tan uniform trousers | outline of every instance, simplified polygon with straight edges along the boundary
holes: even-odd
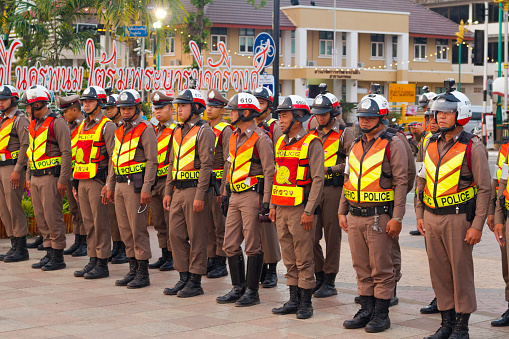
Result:
[[[66,245],[65,224],[63,220],[63,198],[58,192],[57,188],[58,178],[51,175],[37,177],[31,176],[31,187],[30,191],[36,222],[43,237],[43,243],[44,247],[50,247],[54,249],[65,249]]]
[[[311,289],[315,287],[314,268],[314,255],[313,251],[315,239],[315,230],[306,231],[300,223],[301,217],[304,211],[306,205],[302,204],[297,206],[276,206],[276,223],[279,240],[281,246],[283,261],[287,269],[286,277],[288,286],[297,286],[304,289]],[[314,223],[316,226],[316,216]]]
[[[508,247],[507,245],[504,247],[500,247],[501,251],[502,272],[504,281],[505,281],[505,300],[509,302],[509,272],[508,251]],[[505,239],[509,239],[506,224],[504,224],[503,234],[505,234]]]
[[[205,196],[204,211],[197,213],[193,213],[193,204],[197,188],[192,187],[182,190],[176,189],[173,194],[170,207],[169,216],[169,234],[173,256],[175,269],[179,272],[187,272],[204,275],[206,274],[207,251],[208,228],[212,196],[212,192],[207,192]]]
[[[208,236],[207,255],[210,258],[217,256],[227,257],[223,249],[225,232],[225,225],[226,219],[221,211],[221,204],[217,202],[217,196],[213,195],[213,199],[212,203],[210,220],[213,222],[209,222]]]
[[[399,243],[399,236],[398,236],[394,238],[393,237],[392,252],[392,258],[395,276],[395,281],[396,283],[400,281],[402,276],[401,271],[401,251]]]
[[[339,270],[342,231],[340,227],[337,212],[341,196],[342,187],[324,186],[320,203],[319,202],[320,213],[317,217],[317,223],[315,231],[314,259],[315,263],[315,272],[319,272],[323,271],[327,274],[337,274]],[[320,243],[323,235],[325,237],[326,251],[325,258]]]
[[[150,240],[147,227],[148,207],[141,213],[138,213],[140,206],[140,193],[134,193],[134,186],[127,183],[116,183],[115,190],[115,208],[120,234],[123,241],[126,247],[126,253],[127,257],[139,260],[149,260],[152,256],[150,245]]]
[[[75,200],[73,192],[73,186],[69,183],[67,186],[67,196],[69,207],[69,209],[73,219],[73,234],[78,235],[86,235],[85,226],[84,228],[83,220],[79,206],[79,203]]]
[[[5,226],[6,232],[9,237],[25,237],[28,232],[26,219],[22,204],[22,197],[24,190],[24,186],[26,173],[23,169],[20,174],[20,180],[18,188],[14,189],[11,189],[10,176],[14,169],[14,165],[0,167],[0,216],[2,221]]]
[[[364,217],[354,216],[350,214],[348,217],[348,236],[352,259],[353,266],[357,274],[358,294],[362,296],[373,296],[379,299],[390,299],[394,297],[395,280],[394,269],[392,259],[393,240],[385,231],[387,223],[390,219],[389,215],[385,214],[379,216],[379,223],[380,227],[383,231],[379,233],[371,228],[374,223],[374,216]]]
[[[100,259],[108,259],[111,255],[111,230],[109,218],[104,217],[108,215],[108,205],[102,203],[101,190],[105,185],[93,179],[87,179],[85,180],[80,180],[78,190],[78,197],[85,227],[87,236],[87,255],[90,257],[96,257]]]
[[[474,279],[474,270],[472,254],[473,246],[468,244],[464,241],[467,231],[471,226],[471,222],[466,222],[466,214],[435,215],[425,210],[424,215],[424,226],[426,234],[427,251],[432,285],[437,299],[439,310],[443,311],[454,309],[459,313],[473,313],[477,309]]]
[[[118,241],[122,241],[118,225],[115,206],[115,203],[109,202],[108,203],[108,212],[111,229],[112,241],[116,242]]]
[[[273,223],[261,223],[261,235],[262,249],[264,253],[264,263],[266,264],[279,262],[281,259],[281,251],[277,233],[277,226]]]
[[[158,181],[152,193],[152,199],[150,204],[152,223],[157,233],[159,248],[167,248],[171,252],[171,248],[168,233],[169,229],[168,225],[169,215],[169,211],[164,209],[163,204],[164,193],[166,181],[166,177],[161,177]]]
[[[249,191],[241,193],[232,193],[229,204],[228,213],[226,220],[225,230],[224,249],[227,256],[231,257],[242,253],[241,246],[242,242],[245,241],[245,251],[247,256],[254,256],[262,253],[261,228],[263,227],[259,221],[259,194],[254,191]]]

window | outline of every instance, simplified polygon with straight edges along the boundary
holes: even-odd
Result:
[[[466,23],[469,18],[469,5],[464,5],[460,6],[442,7],[436,8],[432,8],[430,9],[447,18],[448,18],[458,24],[459,24],[462,19],[465,23]]]
[[[382,34],[371,34],[371,58],[383,58],[384,56],[384,35]]]
[[[175,53],[175,40],[174,36],[167,36],[165,40],[165,54],[174,55]]]
[[[220,41],[224,42],[226,46],[227,38],[227,28],[217,27],[212,27],[211,30],[211,42],[210,51],[213,52],[219,52],[218,45]]]
[[[446,39],[436,39],[436,60],[439,61],[448,61],[448,47],[449,49],[448,40]]]
[[[295,31],[293,31],[295,30],[291,31],[291,54],[294,55],[295,53]]]
[[[425,38],[414,38],[414,61],[417,60],[419,61],[426,60],[426,49],[427,39]]]
[[[344,57],[346,57],[347,53],[347,45],[346,36],[346,32],[342,32],[342,54],[340,54]]]
[[[397,36],[393,36],[392,41],[392,52],[393,60],[397,60],[398,42],[398,38]]]
[[[329,32],[321,31],[319,33],[319,56],[332,56],[333,52],[333,32]]]
[[[254,29],[240,28],[239,31],[239,52],[242,53],[253,53],[254,37],[255,33]]]

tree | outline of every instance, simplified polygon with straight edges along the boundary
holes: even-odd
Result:
[[[184,30],[185,34],[183,35],[184,49],[186,53],[190,53],[189,41],[194,40],[197,44],[200,50],[204,50],[208,48],[207,40],[208,40],[211,23],[209,19],[205,15],[204,11],[207,4],[212,3],[212,0],[190,0],[191,4],[197,8],[195,13],[190,12],[184,19],[186,25]]]

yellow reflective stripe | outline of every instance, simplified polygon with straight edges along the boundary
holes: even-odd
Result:
[[[216,179],[222,179],[223,175],[223,171],[224,171],[223,169],[219,169],[217,170],[213,170],[213,173],[217,174],[216,175]]]
[[[498,169],[496,173],[496,177],[498,182],[500,182],[501,174],[503,165],[505,161],[506,156],[503,154],[501,153],[499,154]]]
[[[43,160],[34,162],[30,161],[30,169],[33,170],[40,169],[44,169],[48,168],[61,164],[61,157],[59,156],[60,157],[56,157]]]
[[[464,152],[458,154],[445,163],[440,165],[438,174],[438,178],[443,178],[447,175],[450,175],[445,179],[436,184],[437,186],[436,196],[438,197],[442,195],[449,190],[457,185],[459,181],[460,175],[460,168],[463,162],[463,159],[466,153]],[[452,175],[448,174],[452,173]]]
[[[167,155],[167,151],[169,142],[172,137],[172,134],[170,134],[165,137],[165,138],[158,142],[158,162],[159,164],[165,161]],[[165,149],[165,151],[160,153],[159,152],[163,149]]]
[[[236,168],[233,169],[232,182],[236,183],[239,179],[239,178],[243,176],[250,171],[251,162],[252,156],[253,158],[254,147],[252,147],[233,157],[235,158],[231,160],[232,167],[234,163]],[[241,164],[241,166],[238,165]]]
[[[34,146],[33,155],[35,159],[39,159],[41,156],[45,155],[46,149],[46,145],[48,137],[48,129],[45,129],[35,140],[32,144],[34,144]]]
[[[183,168],[195,160],[195,154],[196,150],[189,152],[190,149],[195,146],[196,142],[197,134],[196,132],[186,143],[180,146],[175,138],[173,139],[174,153],[176,158],[178,155],[187,154],[178,160],[178,167],[176,170],[179,171]],[[173,165],[177,165],[175,161]]]
[[[162,176],[166,176],[168,173],[169,166],[167,165],[165,166],[157,169],[157,176],[161,177]]]
[[[125,146],[129,147],[129,143],[132,148],[127,151],[123,150],[121,154],[118,155],[118,162],[119,164],[123,164],[128,162],[132,159],[134,159],[135,154],[139,141],[139,137],[137,137],[131,139],[130,143],[128,142],[125,143]],[[120,145],[120,140],[119,143]]]
[[[381,177],[382,167],[381,163],[385,154],[385,148],[379,151],[363,161],[362,166],[361,191],[373,182],[377,180]],[[373,169],[374,165],[376,167]]]
[[[350,153],[349,160],[349,167],[350,169],[349,180],[353,187],[357,190],[358,188],[358,175],[360,172],[360,161],[354,156],[353,151]]]
[[[114,168],[116,176],[117,175],[126,175],[141,172],[145,169],[146,165],[146,163],[141,163],[133,165],[122,167],[117,168],[116,165]]]
[[[337,151],[338,153],[340,143],[338,139],[328,147],[324,149],[324,153],[326,158],[324,163],[325,167],[331,167],[335,165],[336,165],[337,159]],[[328,154],[334,154],[328,158],[327,157]]]
[[[505,200],[505,206],[508,211],[509,209],[509,202],[506,198]]]
[[[14,119],[8,119],[10,120],[0,131],[0,149],[2,150],[6,150],[10,139],[10,134],[12,130],[13,126]]]
[[[199,175],[200,171],[198,170],[194,170],[196,171],[172,171],[172,176],[173,180],[192,180],[199,179]]]
[[[436,167],[429,155],[427,151],[425,154],[424,164],[426,171],[426,177],[427,175],[426,182],[426,186],[429,192],[434,192],[434,184],[436,172]]]
[[[299,152],[298,155],[299,160],[303,160],[308,158],[309,150],[309,146],[312,140],[318,137],[312,134],[308,134],[305,139]],[[301,166],[299,162],[299,165],[297,169],[297,174],[296,178],[297,182],[301,180],[305,180],[307,178],[305,178],[307,166]]]
[[[218,130],[222,132],[229,124],[225,122],[220,122],[213,127],[213,128]],[[216,137],[215,142],[215,147],[217,147],[218,141],[218,139],[220,138]]]
[[[230,184],[230,188],[232,192],[243,192],[257,184],[259,178],[265,178],[263,177],[265,176],[261,175],[260,176],[252,177],[247,177],[245,181],[232,184],[231,182]]]
[[[475,197],[478,188],[474,186],[460,192],[453,194],[445,196],[441,196],[437,197],[437,201],[438,207],[444,207],[462,204]],[[423,198],[425,204],[432,208],[436,208],[433,197],[427,196],[429,195],[424,194],[424,200]]]
[[[361,191],[360,203],[367,202],[388,202],[394,200],[394,190],[382,192],[373,192]],[[354,202],[358,202],[357,190],[355,191],[344,189],[345,198],[349,200]]]
[[[272,192],[272,196],[277,196],[285,198],[294,198],[295,200],[295,206],[299,205],[303,200],[304,187],[295,187],[285,186],[273,185]]]

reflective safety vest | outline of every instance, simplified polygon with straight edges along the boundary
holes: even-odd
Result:
[[[103,138],[103,132],[105,124],[110,120],[107,117],[103,115],[100,121],[89,130],[85,130],[85,122],[83,121],[76,130],[78,130],[77,144],[76,147],[75,164],[73,174],[73,178],[78,179],[93,179],[97,174],[99,162],[106,158],[105,153],[101,154],[101,147],[105,146],[105,142]]]
[[[257,133],[253,133],[250,138],[239,147],[237,149],[237,143],[238,135],[235,130],[230,138],[229,143],[229,152],[230,166],[228,174],[228,180],[231,192],[244,192],[258,183],[259,178],[263,178],[263,175],[257,176],[253,176],[249,174],[254,154],[256,141],[260,138]]]
[[[72,168],[74,168],[75,164],[75,160],[77,148],[78,139],[79,131],[79,126],[72,131],[71,136],[71,142],[72,160],[72,164],[71,162]]]
[[[10,138],[13,134],[12,132],[13,128],[14,121],[15,121],[18,114],[16,113],[12,119],[7,117],[0,128],[0,161],[13,160],[18,158],[19,150],[11,152],[8,150],[8,146]]]
[[[53,123],[57,116],[54,112],[48,115],[48,116],[40,127],[35,131],[36,118],[31,122],[28,129],[29,131],[29,147],[27,150],[27,156],[30,162],[30,169],[33,170],[47,169],[61,164],[62,159],[61,155],[51,157],[46,154],[46,148],[48,143],[52,143],[49,140],[49,130],[53,136]]]
[[[147,162],[138,162],[134,160],[136,150],[139,144],[140,138],[147,126],[146,124],[140,122],[140,124],[124,135],[124,129],[125,125],[123,123],[115,132],[115,146],[112,158],[114,169],[116,175],[127,175],[144,171]]]
[[[349,155],[349,178],[344,187],[344,192],[345,198],[351,202],[360,203],[376,203],[389,202],[394,200],[394,187],[386,189],[381,187],[379,182],[382,175],[382,165],[387,148],[394,134],[386,132],[384,132],[365,153],[360,138],[353,146]]]
[[[340,125],[340,128],[339,132],[332,130],[330,132],[323,144],[325,159],[324,167],[332,167],[338,164],[339,156],[342,155],[343,160],[345,157],[345,155],[339,153],[340,143],[341,137],[345,127],[346,126]],[[331,174],[325,173],[325,179],[332,179],[334,175],[339,176],[343,174],[335,173]],[[315,128],[311,133],[316,136],[318,136],[317,130]]]
[[[224,129],[228,127],[232,129],[231,125],[225,122],[220,122],[214,126],[212,128],[216,136],[215,145],[215,151],[217,151],[217,146],[219,141],[222,136],[221,135]],[[212,172],[216,174],[216,179],[222,179],[223,175],[223,173],[224,165],[219,168],[214,168]]]
[[[438,150],[437,145],[438,135],[431,138],[425,153],[424,164],[426,171],[426,185],[424,189],[424,195],[423,202],[429,207],[433,209],[443,207],[452,206],[465,203],[476,196],[477,192],[477,188],[472,178],[462,178],[461,173],[461,168],[465,158],[468,145],[472,137],[470,134],[463,133],[454,144],[444,155],[440,156]],[[460,191],[459,186],[460,178],[464,180],[471,180],[471,184],[467,188]]]
[[[426,144],[426,143],[431,137],[434,134],[431,131],[427,133],[424,138],[423,142],[422,144],[424,148]]]
[[[169,165],[166,162],[167,153],[171,142],[172,142],[172,138],[174,130],[177,126],[173,123],[164,129],[161,134],[157,137],[158,147],[158,163],[157,176],[160,177],[166,176],[168,173],[168,169]],[[155,125],[154,127],[157,132],[157,128]]]
[[[283,206],[297,206],[304,202],[305,186],[311,183],[311,178],[308,177],[309,159],[309,145],[315,139],[321,140],[318,137],[309,133],[293,144],[287,145],[284,142],[284,136],[281,136],[277,141],[275,150],[276,168],[273,184],[271,200],[272,204]]]
[[[507,154],[509,150],[509,141],[508,143],[502,144],[499,151],[498,161],[497,166],[498,164],[498,168],[496,172],[497,184],[496,191],[498,197],[498,189],[499,187],[502,170],[503,165],[507,156]]]
[[[273,125],[277,120],[272,118],[268,120],[267,121],[262,123],[262,127],[269,135],[272,141],[273,135]]]
[[[201,119],[197,124],[193,126],[189,132],[182,138],[182,128],[178,128],[174,131],[173,142],[174,158],[172,172],[172,180],[199,180],[200,169],[195,168],[196,148],[197,134],[201,127],[205,122]]]

